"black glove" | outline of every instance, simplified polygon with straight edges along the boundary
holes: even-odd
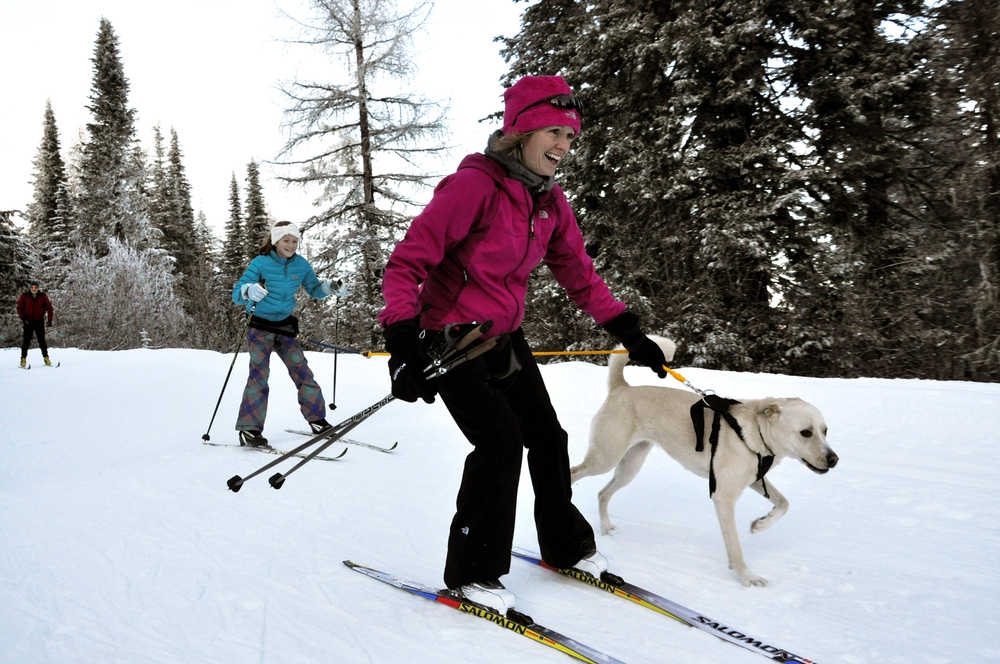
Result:
[[[384,328],[387,348],[391,355],[388,365],[390,374],[393,396],[408,402],[416,402],[419,397],[427,403],[434,403],[436,390],[433,384],[424,377],[423,369],[431,362],[423,348],[419,338],[420,330],[418,318],[413,318],[390,324]]]
[[[637,364],[649,367],[661,378],[665,378],[667,374],[664,367],[667,361],[660,347],[640,330],[638,316],[628,311],[625,311],[603,324],[603,328],[618,339],[629,352],[629,359]]]

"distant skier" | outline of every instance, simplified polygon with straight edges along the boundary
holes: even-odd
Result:
[[[16,306],[18,315],[21,319],[23,324],[23,336],[21,350],[20,366],[25,369],[27,362],[27,355],[32,336],[36,336],[46,366],[52,366],[48,353],[47,345],[45,337],[45,317],[47,313],[48,326],[52,326],[54,310],[50,300],[44,292],[40,291],[38,281],[31,281],[28,289],[19,298]]]
[[[267,440],[262,434],[267,411],[268,394],[269,360],[272,349],[281,358],[298,390],[298,400],[302,414],[316,434],[331,426],[325,419],[326,403],[320,388],[307,364],[303,350],[295,338],[298,333],[298,320],[293,314],[296,293],[301,286],[312,297],[322,299],[330,295],[332,288],[330,280],[319,280],[308,261],[296,252],[300,237],[299,229],[291,222],[276,222],[255,257],[233,289],[232,298],[235,303],[244,306],[247,312],[256,304],[248,329],[250,368],[236,426],[242,444],[254,447],[267,446]]]

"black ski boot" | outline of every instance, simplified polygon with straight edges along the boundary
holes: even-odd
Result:
[[[323,418],[317,420],[309,422],[310,428],[313,434],[318,434],[323,432],[333,427],[328,421]]]
[[[239,437],[241,446],[256,447],[268,447],[268,440],[262,436],[260,431],[248,430],[239,430]]]

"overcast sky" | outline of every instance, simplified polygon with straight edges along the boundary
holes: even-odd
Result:
[[[144,149],[151,149],[153,125],[159,124],[168,141],[171,126],[177,131],[196,211],[204,211],[211,226],[219,233],[227,217],[230,177],[235,172],[242,194],[247,163],[252,159],[262,162],[276,157],[287,137],[282,127],[286,99],[277,88],[279,82],[293,80],[299,72],[313,71],[324,56],[316,49],[282,43],[297,36],[297,27],[282,12],[305,18],[304,0],[175,0],[167,4],[137,0],[0,0],[0,209],[25,209],[32,199],[33,163],[41,141],[46,99],[51,100],[64,158],[91,117],[87,110],[93,75],[91,60],[101,17],[109,19],[118,38],[121,58],[130,84],[129,103],[137,111],[137,130]],[[493,124],[477,124],[477,120],[502,108],[502,88],[498,81],[507,68],[492,37],[516,34],[526,4],[505,0],[436,0],[424,31],[416,36],[414,53],[418,68],[412,90],[450,105],[448,143],[456,146],[445,161],[428,169],[453,169],[464,154],[481,151]],[[265,198],[272,218],[302,220],[314,213],[311,196],[300,189],[288,189],[273,178],[273,167],[261,163]]]

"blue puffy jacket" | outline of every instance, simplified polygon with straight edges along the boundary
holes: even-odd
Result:
[[[297,253],[287,260],[280,257],[274,250],[268,255],[256,256],[233,288],[232,298],[235,303],[244,306],[249,313],[253,302],[242,297],[240,291],[244,284],[259,282],[263,279],[268,295],[258,303],[254,311],[254,315],[268,320],[279,321],[291,315],[295,307],[295,294],[301,286],[309,295],[318,299],[326,298],[331,292],[317,277],[308,261]]]

